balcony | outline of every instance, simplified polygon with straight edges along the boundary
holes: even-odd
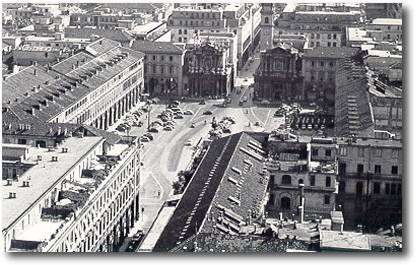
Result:
[[[337,190],[336,189],[335,187],[315,186],[305,186],[304,188],[305,192],[318,192],[333,193]],[[270,190],[277,190],[281,189],[292,190],[299,190],[299,188],[298,184],[274,184],[270,185]]]
[[[307,164],[307,160],[289,161],[284,161],[270,160],[266,162],[266,166],[269,171],[278,171],[292,173],[304,173],[308,172]]]

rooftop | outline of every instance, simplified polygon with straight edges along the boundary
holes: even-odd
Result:
[[[308,58],[328,58],[339,59],[348,57],[352,57],[358,53],[359,49],[355,48],[345,47],[315,47],[315,48],[305,51],[303,57]]]
[[[184,193],[172,217],[162,233],[154,249],[156,251],[168,251],[194,235],[196,231],[234,235],[239,231],[240,225],[245,224],[248,219],[252,217],[254,222],[262,213],[262,206],[267,186],[267,179],[262,175],[263,169],[263,162],[265,158],[262,154],[262,142],[265,138],[264,134],[242,132],[213,141]]]
[[[112,40],[117,41],[122,43],[129,42],[133,40],[133,36],[128,32],[124,30],[116,29],[118,30],[109,29],[83,28],[76,28],[66,27],[64,30],[65,37],[68,38],[82,38],[86,39],[91,38],[95,36],[103,37]]]
[[[372,24],[377,25],[402,25],[402,19],[394,18],[375,18],[374,20],[373,18]]]
[[[167,54],[171,53],[176,54],[183,54],[184,52],[185,51],[174,44],[170,42],[159,42],[145,41],[137,40],[132,44],[131,49],[147,54],[150,53],[162,53]]]
[[[84,137],[82,138],[74,137],[67,139],[56,151],[50,151],[46,148],[41,148],[29,147],[29,157],[23,162],[31,162],[36,164],[19,177],[19,180],[30,180],[30,187],[24,187],[19,183],[14,182],[12,185],[6,185],[4,179],[2,191],[3,196],[2,205],[2,219],[3,229],[7,228],[11,225],[45,193],[52,187],[52,185],[64,177],[67,171],[71,169],[79,160],[103,140],[101,137]],[[12,199],[8,197],[10,192],[16,192],[16,198]],[[68,153],[63,153],[60,149],[65,147],[69,149]],[[52,161],[53,156],[58,157],[58,162]],[[42,161],[38,162],[38,156],[42,156]]]
[[[164,22],[157,22],[153,21],[142,25],[138,25],[134,27],[131,31],[133,34],[137,34],[141,35],[143,34],[147,34],[151,32],[157,28],[164,24]]]
[[[320,239],[321,241],[320,245],[322,250],[343,251],[370,251],[371,249],[370,243],[369,239],[367,235],[361,233],[351,232],[346,232],[332,231],[322,230],[320,234]]]

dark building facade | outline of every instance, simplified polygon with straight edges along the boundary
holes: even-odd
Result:
[[[296,49],[283,46],[261,52],[260,64],[255,74],[255,99],[259,101],[266,100],[270,101],[291,100],[300,99],[299,96],[301,96],[300,90],[302,86],[302,81],[301,70],[302,64],[300,58]]]
[[[194,97],[224,97],[229,95],[234,85],[233,79],[234,73],[232,64],[228,63],[228,58],[227,54],[230,50],[224,45],[220,45],[212,44],[208,41],[195,47],[187,52],[185,62],[185,69],[184,69],[187,80],[187,84],[184,89],[184,95]]]

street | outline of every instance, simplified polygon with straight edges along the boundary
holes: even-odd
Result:
[[[232,117],[236,122],[231,128],[231,133],[237,133],[243,131],[271,131],[283,123],[285,119],[272,117],[276,109],[254,106],[251,96],[253,92],[250,85],[254,83],[253,74],[259,63],[259,55],[255,54],[252,62],[248,61],[236,79],[236,87],[242,89],[239,94],[236,88],[231,95],[231,102],[225,107],[220,107],[222,100],[207,100],[205,105],[192,102],[183,102],[178,106],[182,111],[191,110],[194,115],[183,115],[184,119],[175,119],[175,128],[171,131],[162,130],[158,133],[152,133],[154,140],[143,143],[142,159],[143,163],[141,174],[141,191],[140,195],[142,214],[141,218],[132,231],[132,235],[135,231],[142,230],[147,233],[163,204],[169,196],[172,190],[172,184],[177,178],[177,174],[180,170],[184,170],[191,161],[193,152],[193,147],[184,145],[190,138],[195,145],[202,138],[206,137],[211,128],[211,122],[214,116],[218,121],[227,116]],[[140,127],[132,127],[128,134],[132,136],[140,136],[147,132],[147,113],[140,118],[145,124]],[[161,103],[151,105],[150,122],[154,121],[161,112],[166,109],[167,105]],[[212,115],[203,115],[206,110],[211,110]],[[248,99],[241,106],[240,101],[244,98]],[[191,123],[195,123],[195,128],[191,128]]]

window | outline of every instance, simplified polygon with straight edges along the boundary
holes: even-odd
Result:
[[[397,150],[392,150],[392,158],[398,158],[399,156],[399,151]]]
[[[160,68],[161,72],[160,70],[161,74],[164,74],[164,67],[163,66],[160,67],[161,69]]]
[[[184,34],[187,34],[187,29],[184,29]]]
[[[316,42],[316,47],[320,47],[320,42],[318,42],[320,41]],[[319,34],[318,33],[318,35],[319,35]]]
[[[180,36],[178,39],[179,42],[182,42],[182,38]]]
[[[331,47],[331,42],[328,42],[327,45],[329,47]]]
[[[27,140],[25,139],[18,139],[18,144],[26,144],[27,142]]]
[[[332,35],[330,34],[328,34],[328,39],[331,39]]]
[[[333,42],[332,45],[333,47],[337,47],[337,43],[335,42]]]
[[[282,178],[282,184],[287,185],[291,185],[291,176],[289,175],[283,175]]]
[[[347,148],[345,147],[341,147],[340,150],[340,155],[342,156],[346,156],[347,154]]]
[[[153,68],[153,73],[156,73],[156,66],[154,64],[152,68]]]
[[[390,194],[393,195],[395,195],[397,192],[397,184],[393,183],[392,182],[391,187]]]
[[[162,54],[161,59],[161,61],[164,61],[164,56]]]
[[[358,148],[358,156],[360,157],[364,157],[364,148],[360,148],[362,147]]]
[[[173,66],[170,66],[169,69],[169,74],[173,74]]]
[[[314,33],[311,33],[311,39],[314,39],[315,36]]]
[[[320,63],[321,68],[322,67],[324,67],[324,62],[322,60]]]
[[[385,194],[388,194],[386,195],[390,194],[390,183],[386,183],[385,186]]]
[[[363,183],[361,182],[357,182],[356,185],[356,194],[358,195],[362,195],[363,191]]]
[[[392,166],[391,170],[391,174],[396,175],[398,174],[398,166]]]
[[[325,151],[325,155],[329,157],[331,156],[331,151],[332,150],[328,149],[326,150]]]
[[[289,206],[291,205],[290,198],[286,197],[282,197],[281,200],[281,209],[288,210],[292,207]]]
[[[156,60],[156,56],[153,55],[152,58],[153,62],[154,61]]]
[[[183,34],[182,33],[182,29],[179,29],[178,32],[179,35]]]
[[[172,62],[173,60],[173,56],[169,56],[169,61]]]
[[[330,196],[328,195],[324,195],[324,204],[326,205],[330,204]]]
[[[397,194],[400,195],[401,195],[401,184],[397,184]]]
[[[364,168],[363,164],[357,164],[357,173],[363,173],[364,172]]]
[[[318,149],[314,148],[312,150],[312,156],[318,156]]]
[[[314,67],[314,61],[311,61],[311,66]]]
[[[326,178],[326,187],[331,187],[331,178],[332,177],[328,176]]]
[[[315,36],[319,39],[320,39],[320,35],[319,33]]]
[[[375,182],[373,185],[373,193],[375,194],[379,194],[380,192],[380,182]]]
[[[334,66],[332,61],[331,63],[330,61],[329,66],[332,68]]]
[[[374,173],[376,174],[380,174],[381,172],[381,165],[375,165]]]
[[[310,186],[315,186],[315,180],[316,182],[315,175],[310,175],[309,179],[310,177]]]

